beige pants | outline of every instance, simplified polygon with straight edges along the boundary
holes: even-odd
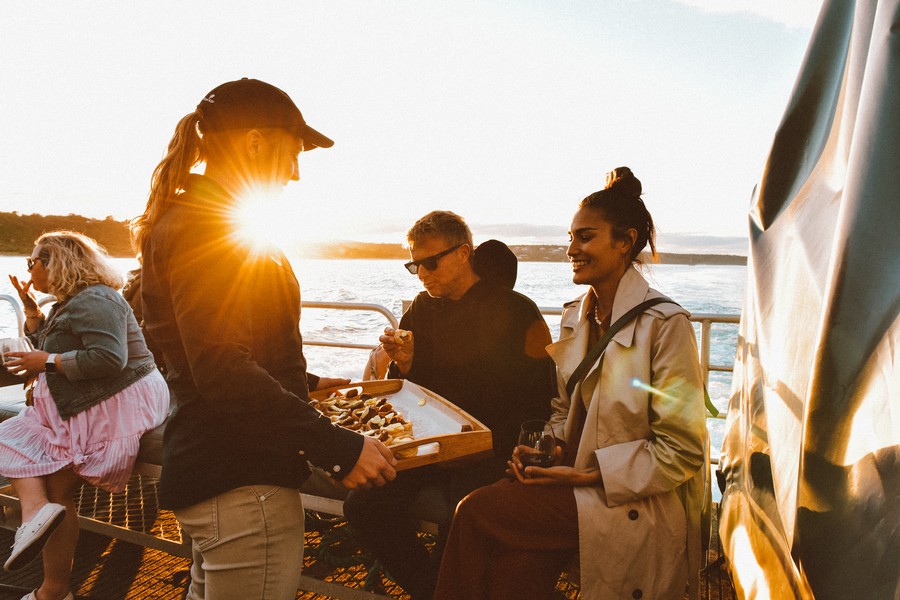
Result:
[[[185,532],[192,537],[193,564],[191,568],[191,583],[185,600],[291,600],[296,598],[303,559],[304,527],[304,512],[298,490],[273,486],[244,486],[184,509],[174,511]]]

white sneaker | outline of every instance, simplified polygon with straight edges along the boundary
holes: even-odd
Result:
[[[22,524],[16,531],[12,552],[4,566],[5,571],[13,571],[23,568],[38,556],[53,532],[61,523],[65,516],[65,508],[61,505],[54,503],[47,503],[27,522]]]

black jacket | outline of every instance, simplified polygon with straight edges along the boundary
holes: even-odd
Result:
[[[414,332],[414,361],[406,378],[439,394],[475,417],[492,431],[495,462],[501,474],[517,440],[520,424],[527,419],[549,419],[551,400],[556,392],[555,366],[544,348],[553,341],[545,320],[532,300],[502,285],[481,278],[457,301],[431,297],[425,291],[419,294],[401,319],[400,327]],[[394,363],[389,366],[389,377],[401,377]]]
[[[162,474],[159,489],[161,507],[181,508],[244,485],[274,485],[299,488],[309,474],[307,459],[340,478],[355,466],[364,441],[358,434],[336,427],[307,404],[306,366],[299,329],[300,287],[286,257],[278,249],[258,256],[235,240],[227,209],[234,202],[220,186],[206,177],[192,175],[184,193],[179,195],[155,225],[142,250],[142,298],[145,331],[165,360],[167,381],[176,407],[165,430]]]

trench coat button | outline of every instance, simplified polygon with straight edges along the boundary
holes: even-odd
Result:
[[[642,590],[638,589],[634,589],[632,593],[632,597],[636,600],[638,600],[642,598],[643,594]]]
[[[638,511],[634,509],[633,509],[628,512],[628,518],[633,521],[638,519],[639,515]],[[636,596],[637,599],[641,596]],[[637,593],[640,590],[636,590]]]
[[[332,469],[335,473],[339,473],[341,469],[341,466],[339,465],[334,465],[332,468]]]
[[[301,456],[305,456],[305,451],[301,450],[297,453]]]

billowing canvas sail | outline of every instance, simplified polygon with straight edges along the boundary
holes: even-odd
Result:
[[[878,1],[825,0],[791,98],[751,206],[748,281],[721,464],[726,477],[719,532],[740,598],[900,598],[900,255],[900,0]]]

